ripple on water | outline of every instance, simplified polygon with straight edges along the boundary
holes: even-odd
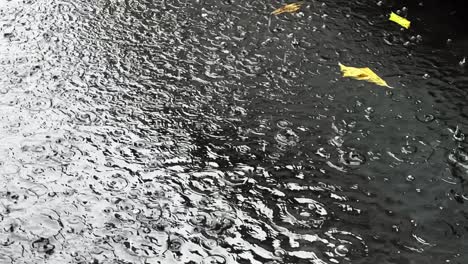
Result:
[[[8,93],[6,94],[2,94],[2,96],[0,96],[0,106],[14,106],[18,105],[20,101],[20,97],[19,95],[15,95]]]
[[[433,114],[425,113],[421,112],[417,112],[416,117],[416,119],[420,122],[425,123],[429,123],[433,122],[436,118]]]
[[[226,264],[226,258],[220,255],[210,255],[212,256],[205,257],[202,262],[204,264]]]
[[[0,175],[14,175],[19,173],[21,169],[20,166],[12,163],[1,161],[0,162]]]
[[[368,256],[368,247],[363,238],[356,234],[346,231],[339,230],[335,229],[331,229],[325,233],[326,238],[330,240],[330,244],[334,244],[332,255],[334,253],[338,257],[346,257],[352,260],[357,259]]]
[[[105,183],[104,190],[111,192],[114,192],[114,195],[119,195],[116,193],[119,193],[123,191],[128,187],[129,183],[127,179],[121,174],[120,173],[116,173],[105,179]]]
[[[452,168],[452,172],[453,176],[463,181],[464,181],[468,180],[468,154],[464,149],[458,148],[449,153],[448,158],[449,164],[450,164]]]
[[[362,1],[325,1],[302,6],[300,12],[278,16],[267,15],[279,5],[257,1],[134,1],[37,1],[4,1],[1,12],[6,24],[2,26],[0,65],[6,74],[0,85],[0,106],[4,111],[0,132],[15,136],[0,143],[9,155],[0,161],[0,186],[6,187],[0,196],[0,263],[100,263],[104,264],[151,263],[361,263],[383,251],[381,262],[418,262],[419,258],[436,259],[466,243],[451,236],[440,237],[437,249],[427,254],[411,254],[399,245],[409,237],[403,234],[391,241],[378,242],[378,235],[388,235],[388,224],[409,220],[406,211],[430,200],[425,196],[391,202],[401,177],[405,186],[423,182],[423,176],[393,177],[396,184],[386,185],[355,176],[362,173],[396,169],[395,163],[386,164],[382,152],[392,150],[402,168],[408,167],[432,149],[419,138],[412,141],[396,136],[411,133],[426,136],[435,143],[441,135],[437,129],[440,101],[451,101],[465,118],[464,98],[442,98],[450,93],[432,85],[429,90],[436,100],[425,102],[425,83],[420,80],[419,57],[418,37],[410,37],[412,60],[396,61],[390,55],[381,74],[404,76],[406,82],[416,72],[419,89],[395,89],[386,94],[356,81],[345,82],[352,88],[343,93],[337,67],[330,64],[338,58],[355,61],[363,52],[407,55],[407,47],[394,45],[381,49],[382,31],[388,43],[404,43],[407,37],[376,22],[386,11]],[[463,132],[455,129],[448,141],[459,146],[447,158],[454,174],[466,180],[468,167]],[[424,208],[420,211],[429,218],[442,214],[457,229],[458,208],[436,210]],[[444,70],[440,60],[428,63],[424,57],[423,69],[438,67],[429,72],[435,82]],[[360,225],[368,220],[369,214],[352,213],[362,207],[372,209],[378,217],[373,225]],[[434,164],[425,163],[417,168],[438,171],[444,164],[437,163],[438,151],[435,146]],[[427,111],[414,111],[414,90],[422,100],[417,107],[429,104]],[[381,63],[379,56],[358,58],[375,66]],[[365,148],[346,147],[347,139]],[[453,196],[460,204],[464,196],[454,191]],[[49,130],[44,135],[31,134],[39,129]],[[397,213],[388,216],[384,213],[389,207]],[[351,180],[353,188],[340,188]],[[342,171],[328,170],[326,163]],[[364,137],[350,139],[352,132]],[[356,172],[343,178],[348,169]],[[424,181],[428,190],[432,181]],[[422,222],[420,228],[430,231]],[[368,253],[367,244],[375,251]],[[353,106],[355,100],[365,101]]]
[[[21,107],[26,109],[30,111],[38,112],[47,110],[51,108],[53,104],[52,99],[47,97],[41,96],[35,96],[25,101],[21,101]]]
[[[89,111],[80,111],[77,113],[75,113],[74,119],[76,124],[83,125],[89,125],[87,126],[93,125],[97,125],[99,122],[99,118],[96,113]]]
[[[279,148],[290,147],[294,146],[298,143],[300,138],[299,137],[292,129],[285,129],[280,131],[276,134],[275,139],[277,141],[278,145]]]
[[[42,237],[32,242],[32,248],[36,250],[37,252],[46,254],[50,255],[53,253],[56,246],[55,245],[51,243],[50,239]]]

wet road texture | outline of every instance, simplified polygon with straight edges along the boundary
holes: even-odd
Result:
[[[468,54],[465,16],[448,1],[416,1],[404,6],[405,1],[307,0],[296,14],[269,15],[285,1],[180,0],[153,1],[147,0],[0,0],[0,264],[46,264],[235,263],[368,263],[391,264],[430,263],[468,263],[468,142],[464,135],[468,129],[468,75],[463,59]],[[337,63],[372,68],[395,89],[342,77]],[[413,25],[407,30],[387,20],[392,11],[407,17]]]

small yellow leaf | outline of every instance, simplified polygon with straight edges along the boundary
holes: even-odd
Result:
[[[303,3],[304,2],[296,2],[298,3],[293,3],[285,5],[273,11],[272,14],[277,15],[284,13],[291,13],[295,12],[299,10]]]
[[[349,67],[345,66],[340,63],[339,64],[340,68],[343,74],[343,77],[349,77],[358,80],[362,80],[374,83],[380,86],[384,86],[389,88],[393,88],[390,86],[382,79],[369,68],[361,68]]]
[[[389,20],[394,22],[397,23],[403,27],[407,29],[411,26],[410,25],[411,22],[405,18],[402,17],[392,12],[390,15],[390,16]]]

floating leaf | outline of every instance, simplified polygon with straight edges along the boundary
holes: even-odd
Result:
[[[285,5],[273,11],[272,14],[277,15],[284,13],[291,13],[295,12],[299,10],[303,3],[304,2],[296,2],[298,3],[293,3]]]
[[[340,63],[339,64],[340,68],[343,74],[343,77],[349,77],[358,80],[362,80],[374,83],[380,86],[384,86],[389,88],[393,88],[390,86],[382,79],[369,68],[361,68],[349,67],[345,66]]]
[[[392,12],[390,15],[390,16],[389,20],[394,22],[397,23],[403,27],[407,29],[411,26],[410,25],[411,22],[405,18],[402,17]]]

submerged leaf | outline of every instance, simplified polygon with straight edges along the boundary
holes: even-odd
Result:
[[[296,2],[298,3],[293,3],[285,5],[273,11],[272,14],[277,15],[284,13],[291,13],[295,12],[299,10],[303,3],[304,2]]]
[[[403,27],[407,29],[411,26],[410,25],[411,22],[405,18],[402,17],[392,12],[390,15],[390,16],[389,20],[394,22],[397,23]]]
[[[343,77],[349,77],[358,80],[362,80],[374,83],[380,86],[384,86],[389,88],[393,88],[390,86],[382,79],[369,68],[361,68],[349,67],[345,66],[340,63],[339,64],[340,68],[343,74]]]

